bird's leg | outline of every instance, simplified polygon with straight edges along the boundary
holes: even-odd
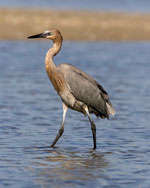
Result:
[[[85,111],[88,116],[88,118],[91,124],[91,128],[93,136],[93,142],[94,146],[93,149],[96,149],[96,127],[90,116],[88,109],[88,108],[86,105],[84,108]]]
[[[51,145],[51,147],[55,147],[54,146],[63,133],[64,131],[64,123],[66,115],[66,113],[68,108],[63,102],[63,116],[61,126],[59,131],[56,137]]]
[[[89,115],[88,117],[91,124],[91,128],[93,136],[93,142],[94,146],[93,149],[96,149],[96,127],[94,123],[91,119]]]

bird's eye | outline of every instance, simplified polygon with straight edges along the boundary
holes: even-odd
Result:
[[[45,34],[47,35],[45,36],[51,36],[51,33],[49,32]]]
[[[53,34],[49,31],[45,31],[44,34],[46,37],[49,36],[51,36]]]
[[[47,31],[46,36],[52,36],[53,34],[53,32],[48,32]]]

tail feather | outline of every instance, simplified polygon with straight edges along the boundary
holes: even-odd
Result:
[[[109,115],[110,115],[110,114],[114,116],[115,114],[115,110],[111,103],[109,102],[111,101],[107,102],[106,101],[107,111]]]

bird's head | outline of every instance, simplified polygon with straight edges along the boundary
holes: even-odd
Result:
[[[58,41],[62,41],[63,39],[61,34],[59,30],[55,29],[50,29],[52,30],[45,31],[42,33],[34,35],[28,37],[28,39],[40,38],[44,38],[53,40],[54,42]]]

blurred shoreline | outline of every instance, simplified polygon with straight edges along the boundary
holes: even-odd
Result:
[[[45,9],[23,9],[13,8],[15,9],[7,8],[0,8],[0,40],[25,40],[29,35],[36,34],[54,27],[58,28],[61,32],[63,36],[64,40],[95,41],[143,41],[150,40],[150,14],[132,13],[117,13],[105,12],[71,11],[61,11]]]

